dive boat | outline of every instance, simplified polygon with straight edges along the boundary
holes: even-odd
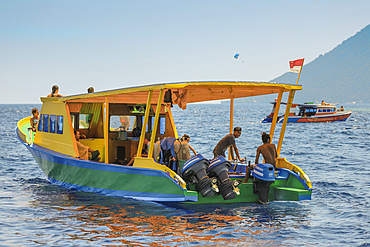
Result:
[[[286,120],[281,129],[277,147],[276,167],[269,164],[256,164],[253,170],[249,164],[231,161],[221,156],[208,161],[200,153],[191,158],[188,145],[178,141],[179,137],[171,111],[172,104],[176,104],[185,111],[187,104],[206,101],[230,99],[230,134],[233,128],[234,99],[253,96],[278,93],[280,101],[284,92],[288,91],[292,102],[295,90],[302,90],[302,85],[240,81],[206,81],[198,82],[167,83],[134,87],[60,97],[41,97],[42,105],[39,121],[36,132],[30,131],[30,117],[26,117],[17,123],[16,133],[19,140],[31,153],[48,180],[52,183],[66,188],[112,196],[159,202],[176,202],[209,204],[214,203],[228,203],[311,200],[312,185],[308,176],[297,166],[289,162],[280,155],[286,124]],[[78,130],[86,139],[79,139],[80,143],[100,152],[100,161],[93,161],[80,157],[74,131]],[[175,149],[176,166],[164,158]],[[271,124],[270,134],[272,141],[276,124]],[[133,159],[132,166],[122,165]]]
[[[319,122],[345,121],[346,121],[352,113],[351,111],[337,110],[335,105],[324,103],[326,104],[316,104],[310,103],[296,104],[292,103],[291,107],[289,112],[288,123],[296,123]],[[271,114],[265,117],[261,122],[264,123],[272,123],[273,116],[277,102],[269,102],[274,105]],[[282,115],[277,117],[278,124],[284,120],[284,115]],[[286,103],[282,102],[280,103],[286,106]]]

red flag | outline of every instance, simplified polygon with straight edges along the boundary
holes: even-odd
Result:
[[[289,64],[290,64],[290,68],[289,72],[299,73],[300,69],[300,68],[303,64],[304,59],[296,59],[298,60],[290,61]]]

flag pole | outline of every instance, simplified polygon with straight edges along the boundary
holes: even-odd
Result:
[[[302,65],[301,66],[297,80],[296,85],[298,85],[299,78],[300,78],[301,71],[303,67],[305,57],[304,59],[303,57]]]

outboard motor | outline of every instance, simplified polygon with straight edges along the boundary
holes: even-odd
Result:
[[[196,185],[196,190],[201,193],[202,196],[205,197],[213,196],[214,194],[214,189],[218,188],[213,187],[212,181],[207,175],[206,170],[209,164],[209,161],[202,156],[203,155],[198,154],[185,162],[181,172],[183,179],[187,182],[195,183]]]
[[[259,194],[259,197],[258,202],[262,204],[266,204],[270,201],[268,201],[268,197],[270,186],[271,184],[275,182],[275,171],[273,165],[266,163],[264,164],[259,164],[255,165],[253,170],[252,173],[253,178],[254,176],[253,185],[253,192]]]
[[[239,196],[239,190],[240,189],[236,188],[239,184],[238,180],[233,182],[229,177],[228,172],[232,166],[233,165],[222,156],[218,156],[210,161],[210,164],[207,170],[209,177],[215,177],[218,179],[220,192],[225,200],[234,199],[237,193]]]

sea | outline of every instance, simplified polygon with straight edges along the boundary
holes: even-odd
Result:
[[[278,201],[263,205],[255,203],[203,205],[191,205],[165,204],[104,196],[97,194],[67,189],[50,184],[31,155],[16,137],[15,130],[17,121],[31,114],[32,107],[41,109],[41,105],[0,104],[0,246],[370,246],[370,104],[362,103],[343,103],[344,108],[353,112],[349,119],[343,122],[287,124],[281,156],[302,168],[311,180],[314,188],[311,200],[299,201]],[[229,132],[229,104],[188,104],[186,111],[174,106],[172,110],[179,135],[188,134],[191,138],[190,144],[205,157],[212,158],[212,150],[219,140]],[[261,133],[270,131],[270,124],[262,124],[260,120],[271,112],[271,104],[248,102],[234,104],[234,126],[242,127],[242,135],[236,141],[240,154],[249,161],[254,162],[257,147],[262,144]],[[281,126],[279,123],[272,142],[277,144]]]

